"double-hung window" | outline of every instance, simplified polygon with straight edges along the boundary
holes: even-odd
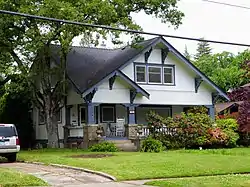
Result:
[[[162,83],[162,68],[160,67],[153,67],[149,66],[148,69],[148,82],[151,83],[155,84]]]
[[[136,82],[141,83],[146,83],[146,67],[145,66],[137,65],[136,68]]]
[[[163,67],[163,71],[164,75],[163,77],[164,81],[164,84],[174,84],[174,76],[173,67]]]

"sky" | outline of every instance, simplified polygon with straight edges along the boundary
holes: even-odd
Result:
[[[179,8],[185,15],[182,22],[178,29],[174,29],[174,27],[167,24],[161,23],[161,20],[145,14],[144,12],[132,15],[134,21],[142,27],[144,31],[158,33],[163,34],[183,36],[189,37],[200,38],[204,37],[205,39],[212,40],[226,41],[229,42],[250,44],[250,36],[249,32],[250,28],[249,20],[250,16],[250,9],[245,9],[210,3],[202,0],[181,0],[178,4]],[[168,41],[178,50],[183,53],[186,45],[188,50],[190,54],[195,54],[197,46],[197,41],[192,41],[182,40],[170,38],[164,38]],[[227,51],[237,54],[239,52],[244,51],[246,47],[233,46],[217,44],[211,44],[212,50],[213,48],[213,53],[217,53]],[[228,3],[238,5],[246,6],[250,8],[250,0],[215,0],[213,1]],[[152,36],[145,36],[145,38],[152,38]]]

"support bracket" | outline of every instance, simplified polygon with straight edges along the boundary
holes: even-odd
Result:
[[[197,93],[200,86],[203,81],[201,77],[196,77],[195,80],[195,93]]]
[[[161,54],[162,64],[164,64],[166,58],[167,58],[169,51],[169,49],[167,48],[163,48],[165,49],[161,49]]]
[[[150,55],[153,49],[152,50],[152,46],[147,52],[145,52],[144,56],[145,54],[145,63],[147,63]]]
[[[133,103],[136,96],[138,92],[135,90],[130,90],[130,103],[132,104]]]
[[[110,78],[109,81],[109,89],[112,90],[113,88],[114,83],[116,78],[116,74]]]
[[[212,103],[214,104],[220,96],[217,92],[216,93],[212,93]]]
[[[84,97],[84,101],[88,104],[92,103],[92,100],[97,90],[97,88],[95,88],[91,91],[93,92],[91,92]]]

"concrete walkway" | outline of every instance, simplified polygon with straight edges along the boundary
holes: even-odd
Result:
[[[34,164],[20,163],[0,163],[0,167],[10,168],[15,170],[33,175],[47,182],[49,185],[57,187],[61,187],[65,186],[70,187],[121,187],[128,187],[145,186],[144,184],[143,186],[143,181],[139,182],[134,181],[128,182],[114,182],[109,179],[96,175],[87,173],[82,171],[78,171],[70,169],[41,165]]]

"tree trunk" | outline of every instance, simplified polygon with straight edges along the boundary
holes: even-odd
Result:
[[[56,117],[56,115],[51,112],[50,113],[48,109],[46,112],[45,110],[46,125],[48,141],[48,148],[59,148],[59,140],[58,129],[58,125]]]

